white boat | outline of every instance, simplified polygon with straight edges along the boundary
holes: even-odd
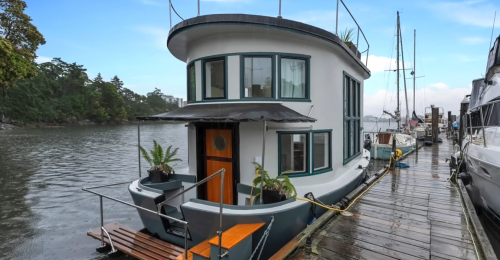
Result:
[[[185,122],[188,139],[187,151],[189,164],[188,169],[177,169],[171,180],[164,183],[151,183],[148,177],[143,176],[130,184],[129,190],[135,205],[159,213],[137,210],[146,230],[163,240],[182,247],[191,248],[239,224],[266,223],[251,237],[250,252],[254,251],[266,228],[272,228],[260,258],[267,259],[292,239],[317,217],[321,216],[326,210],[300,198],[311,192],[324,204],[333,205],[360,185],[369,162],[370,152],[362,148],[363,89],[365,80],[371,75],[354,45],[348,46],[334,33],[306,24],[283,18],[241,14],[213,14],[186,19],[172,27],[168,36],[167,47],[171,54],[187,66],[187,106],[174,111],[152,116],[139,116],[138,120],[157,120]],[[262,205],[253,184],[256,173],[254,162],[262,163],[272,179],[286,172],[297,192],[297,199],[292,197],[280,202]],[[249,259],[248,250],[230,254],[233,259]],[[221,174],[203,184],[203,180],[215,174]],[[160,213],[172,218],[161,218]],[[188,192],[182,192],[196,186]]]
[[[467,134],[462,143],[462,151],[466,160],[467,171],[472,177],[469,188],[475,202],[495,215],[500,219],[500,138],[500,37],[498,36],[489,54],[486,74],[485,78],[474,80],[467,114],[463,119],[466,125]]]

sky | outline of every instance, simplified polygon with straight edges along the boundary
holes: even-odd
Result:
[[[407,79],[413,67],[413,34],[416,29],[416,100],[415,105],[417,114],[424,114],[425,108],[433,104],[455,114],[459,114],[459,105],[466,94],[470,94],[472,80],[483,77],[485,72],[495,12],[497,17],[492,41],[500,35],[500,0],[421,0],[417,1],[361,0],[343,0],[363,31],[369,43],[368,67],[371,71],[371,76],[364,84],[364,114],[380,117],[384,109],[394,111],[396,104],[396,72],[384,71],[396,67],[396,12],[400,11],[404,54]],[[47,43],[38,49],[38,62],[45,62],[57,57],[67,62],[74,62],[85,66],[91,79],[99,73],[107,80],[116,75],[124,82],[126,87],[140,94],[145,94],[159,88],[163,93],[186,99],[186,65],[172,56],[165,45],[170,30],[168,0],[26,0],[28,6],[26,13],[33,19],[33,23],[45,37]],[[282,0],[282,18],[300,21],[335,33],[336,1],[303,0]],[[279,0],[201,0],[201,15],[220,13],[242,13],[277,17],[279,10]],[[173,6],[184,19],[197,16],[197,0],[172,0]],[[339,31],[354,28],[355,24],[341,4],[339,11]],[[408,78],[407,83],[410,114],[413,109],[413,81]],[[404,84],[401,80],[402,115],[406,114]],[[360,38],[359,49],[363,51],[368,47]],[[173,14],[172,20],[173,26],[182,20]]]

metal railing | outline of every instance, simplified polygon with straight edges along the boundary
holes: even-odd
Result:
[[[367,49],[361,52],[360,50],[360,54],[362,54],[366,52],[366,57],[365,66],[368,66],[368,62],[369,50],[370,46],[363,31],[350,11],[347,7],[343,0],[337,0],[336,16],[335,33],[338,37],[338,29],[339,21],[338,23],[339,13],[339,2],[341,2],[344,7],[349,14],[356,25],[357,27],[357,31],[356,48],[359,49],[359,40],[360,32],[363,37],[367,45]],[[175,9],[172,3],[172,0],[169,0],[169,11],[170,29],[172,29],[172,9],[176,15],[182,20],[184,20]],[[279,7],[278,18],[281,18],[282,2],[282,0],[278,0],[279,2]],[[197,16],[200,16],[200,0],[197,0]]]
[[[221,182],[219,211],[220,225],[219,231],[217,231],[219,239],[219,259],[227,255],[227,251],[222,253],[221,241],[222,243],[222,220],[223,208],[224,176],[225,170],[224,168],[196,183],[187,189],[169,198],[162,202],[157,205],[158,211],[153,211],[112,197],[90,190],[94,189],[113,186],[130,183],[132,182],[124,182],[112,184],[97,186],[92,187],[82,188],[82,190],[100,196],[100,209],[101,231],[101,239],[102,243],[101,246],[104,247],[105,246],[104,237],[104,233],[106,233],[109,239],[113,251],[115,251],[114,247],[112,243],[111,238],[107,232],[104,228],[103,203],[103,197],[114,201],[120,203],[151,213],[158,215],[159,217],[178,222],[184,226],[184,242],[185,246],[184,250],[186,260],[188,259],[188,228],[189,222],[175,218],[161,213],[161,208],[166,202],[171,200],[182,195],[188,191],[203,184],[217,176],[221,174]]]

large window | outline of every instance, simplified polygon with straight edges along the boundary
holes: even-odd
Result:
[[[188,88],[187,93],[188,97],[188,101],[195,101],[196,99],[196,84],[195,69],[194,62],[187,67],[187,82]]]
[[[313,154],[312,158],[313,162],[313,172],[316,172],[332,168],[331,167],[331,142],[330,140],[331,132],[313,132]]]
[[[247,98],[272,98],[274,91],[273,84],[274,64],[272,56],[243,56],[242,73],[243,77],[242,81],[243,85],[242,93],[242,97]]]
[[[360,83],[352,77],[346,73],[344,73],[344,91],[343,89],[344,97],[343,103],[344,119],[344,127],[343,131],[344,139],[344,164],[351,160],[355,157],[360,154],[360,106],[360,98],[361,94],[360,89]]]
[[[287,171],[291,171],[294,173],[308,173],[308,133],[284,133],[280,135],[280,152],[281,150],[280,159],[280,173]]]
[[[220,58],[211,59],[203,61],[204,67],[204,99],[222,99],[226,98],[226,82],[225,77],[226,79],[225,62],[225,56]]]
[[[280,99],[309,99],[308,93],[309,89],[308,82],[308,59],[304,58],[288,57],[280,57]]]

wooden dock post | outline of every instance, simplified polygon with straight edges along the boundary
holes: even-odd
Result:
[[[448,115],[447,122],[448,122],[447,127],[447,132],[446,136],[448,136],[449,137],[451,132],[452,126],[452,116],[451,111],[448,111]]]
[[[438,117],[439,119],[439,108],[432,106],[431,105],[432,109],[432,142],[434,143],[438,143],[439,128],[438,123],[439,125]]]

